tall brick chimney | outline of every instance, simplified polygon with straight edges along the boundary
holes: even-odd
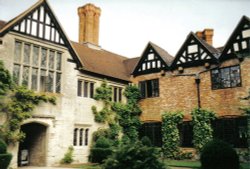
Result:
[[[213,29],[209,29],[207,28],[202,31],[198,31],[195,33],[199,38],[204,40],[209,44],[212,46],[213,44],[213,34],[214,30]]]
[[[79,22],[79,43],[82,43],[87,42],[98,46],[99,44],[99,18],[101,13],[101,9],[90,3],[78,8]]]

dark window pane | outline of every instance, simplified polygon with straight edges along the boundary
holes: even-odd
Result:
[[[115,86],[113,89],[113,96],[114,102],[117,102],[117,88]]]
[[[82,146],[83,144],[83,129],[80,129],[79,138],[79,145]]]
[[[33,90],[37,90],[38,78],[38,69],[34,68],[32,70],[32,82],[31,87]]]
[[[146,85],[145,81],[141,81],[143,82],[139,82],[139,86],[141,93],[141,97],[144,98],[146,97]]]
[[[82,95],[82,81],[78,81],[78,85],[77,90],[78,88],[77,95],[81,97]]]
[[[21,53],[22,43],[20,42],[15,42],[15,50],[14,61],[18,63],[20,63],[21,59]]]
[[[23,70],[23,76],[21,77],[23,77],[22,81],[22,85],[27,86],[28,86],[29,78],[29,67],[24,67]]]
[[[50,51],[49,56],[49,67],[50,69],[54,69],[54,65],[55,61],[54,63],[55,56],[55,52],[54,51]]]
[[[87,147],[88,143],[88,139],[89,133],[89,129],[86,129],[85,132],[85,144]]]
[[[78,129],[76,129],[78,128],[74,129],[73,141],[73,145],[76,146],[77,144],[77,139]]]
[[[84,84],[84,97],[88,97],[88,84],[90,83],[85,81]]]
[[[122,90],[123,89],[119,88],[119,102],[123,101],[122,100]]]
[[[61,73],[56,73],[56,93],[60,93],[61,91]]]
[[[94,83],[90,83],[90,98],[93,98],[94,96]]]
[[[39,56],[39,47],[34,46],[33,49],[33,55],[32,62],[33,66],[38,66]]]
[[[41,67],[46,68],[47,64],[47,50],[43,48],[42,50],[41,61]]]
[[[20,79],[19,80],[20,76],[20,65],[14,65],[13,75],[13,79],[16,84],[18,84]]]
[[[30,45],[26,44],[24,46],[24,64],[29,64],[30,62]]]
[[[57,53],[56,62],[56,68],[57,70],[61,70],[61,61],[62,57],[61,59],[62,55],[61,53]]]
[[[153,122],[151,123],[144,123],[141,128],[139,133],[141,138],[144,136],[146,136],[150,139],[152,144],[155,146],[161,147],[162,143],[162,139],[161,124],[160,122]]]
[[[147,82],[146,80],[146,85],[147,91],[146,89],[147,93],[147,97],[152,97],[152,89],[153,85],[152,87],[152,82],[153,81],[149,80]]]

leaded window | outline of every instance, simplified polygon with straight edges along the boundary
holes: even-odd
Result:
[[[122,88],[120,87],[113,86],[112,89],[113,94],[112,99],[113,102],[121,102],[122,100]]]
[[[14,63],[13,74],[14,80],[18,85],[22,85],[26,86],[30,89],[37,91],[46,92],[61,93],[61,66],[62,54],[60,51],[56,51],[51,49],[20,41],[15,41]]]
[[[73,140],[73,145],[76,146],[86,146],[88,145],[89,133],[89,128],[86,128],[79,126],[75,128],[74,127]]]
[[[139,82],[139,86],[141,93],[142,98],[146,98],[157,97],[159,96],[159,79],[155,79],[151,80],[143,81]]]
[[[150,123],[145,123],[142,125],[139,133],[141,138],[145,136],[149,138],[151,141],[152,145],[160,147],[162,146],[162,137],[161,126],[161,122],[148,122]]]
[[[245,117],[240,117],[238,118],[228,118],[218,119],[213,122],[214,137],[218,139],[220,139],[232,145],[233,147],[238,148],[247,148],[248,146],[247,140],[248,136],[247,128],[247,118]]]
[[[188,122],[184,122],[178,125],[179,132],[180,136],[180,146],[183,147],[193,147],[193,127],[190,121]]]
[[[79,79],[77,85],[77,96],[81,97],[92,98],[94,97],[94,85],[95,83],[93,82]]]
[[[215,69],[211,70],[211,77],[212,85],[212,89],[221,89],[235,87],[240,87],[241,85],[240,67],[238,64],[237,66],[225,67],[226,68]]]

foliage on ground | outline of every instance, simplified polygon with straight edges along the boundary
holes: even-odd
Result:
[[[62,163],[60,164],[70,164],[74,161],[73,158],[73,154],[74,150],[73,146],[69,146],[66,153],[65,153],[63,158],[60,162]]]

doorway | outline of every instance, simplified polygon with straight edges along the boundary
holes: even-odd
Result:
[[[21,126],[21,130],[25,135],[25,139],[19,144],[18,157],[18,166],[46,166],[46,151],[47,153],[46,146],[46,145],[47,126],[43,125],[39,123],[29,123]]]

